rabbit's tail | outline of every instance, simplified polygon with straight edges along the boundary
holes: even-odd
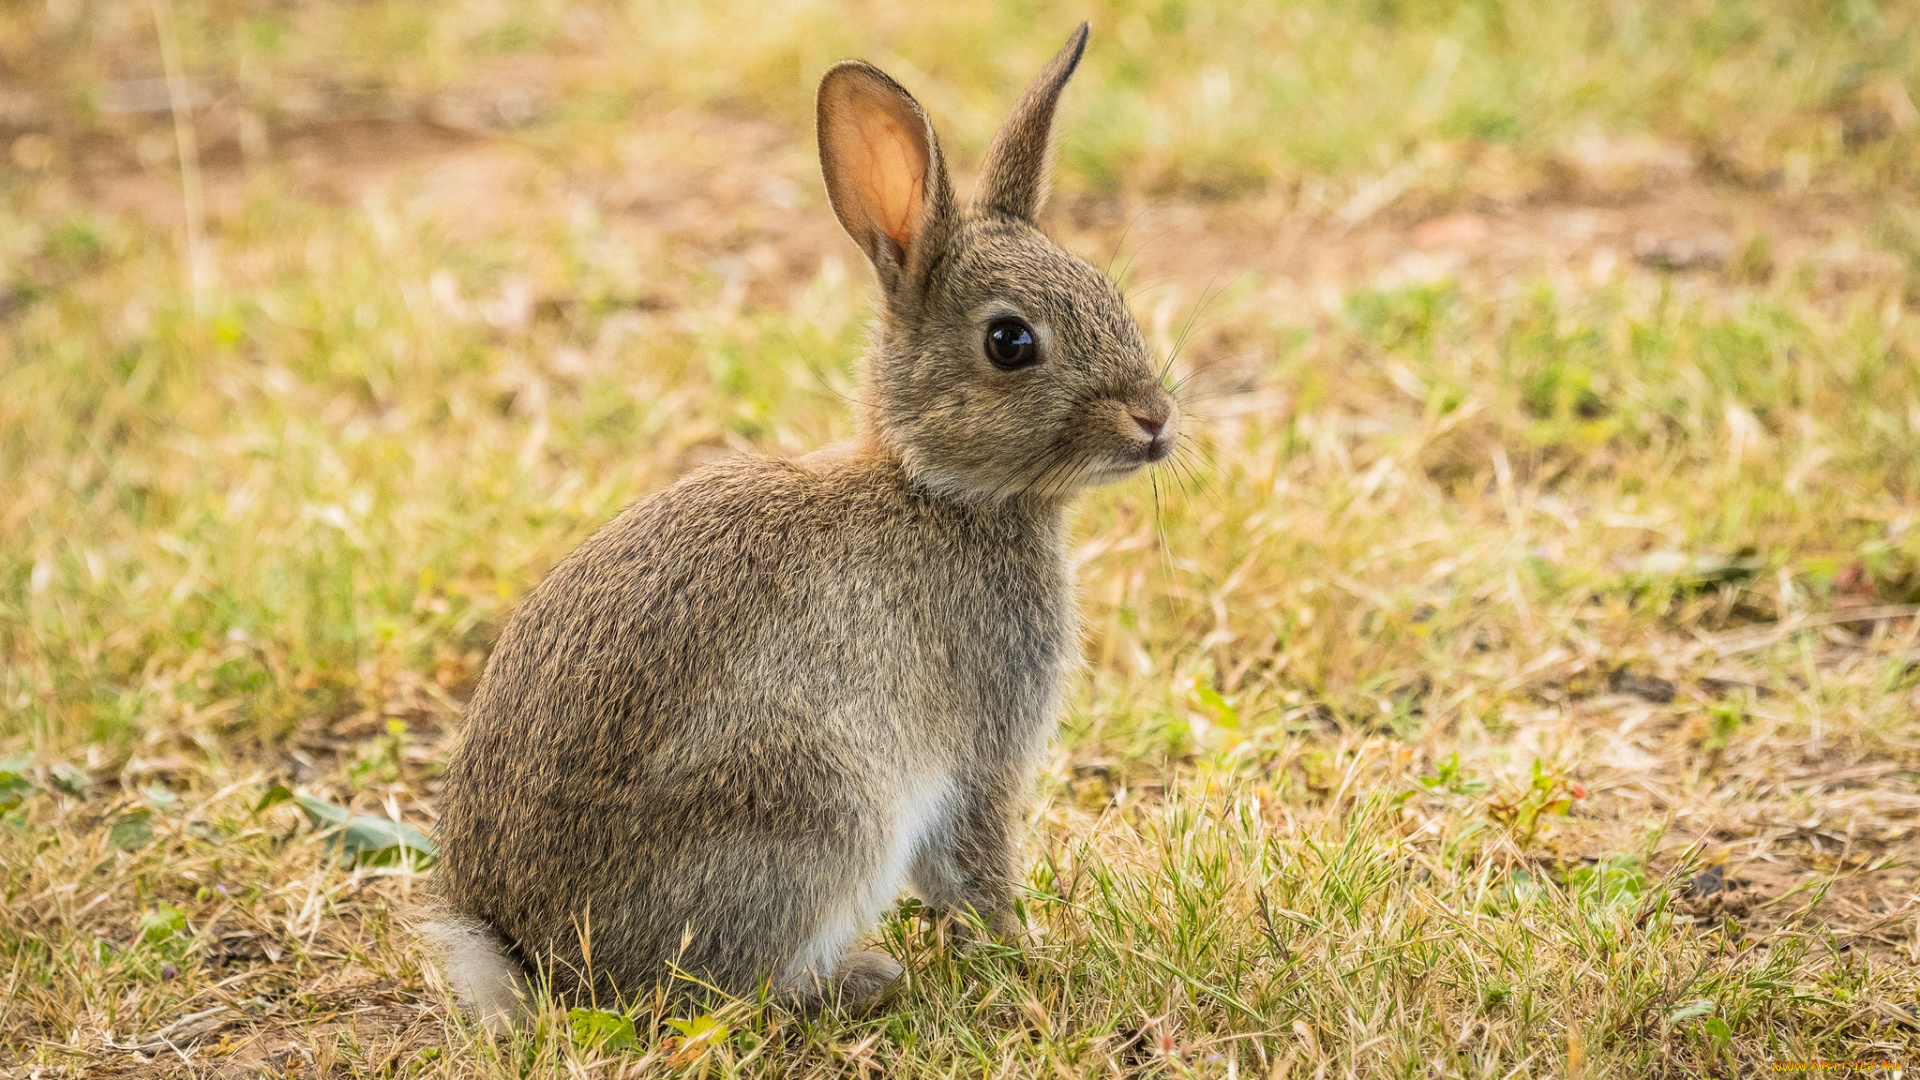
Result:
[[[511,955],[505,942],[492,929],[473,919],[439,912],[431,921],[420,924],[419,931],[438,953],[446,983],[470,1015],[492,1034],[506,1034],[533,1014],[533,992],[524,967]]]

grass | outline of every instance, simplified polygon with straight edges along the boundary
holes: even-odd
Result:
[[[988,3],[939,11],[791,4],[780,21],[724,6],[393,3],[291,6],[77,4],[3,12],[0,190],[0,807],[0,1068],[23,1075],[1739,1075],[1778,1061],[1904,1061],[1919,1038],[1920,674],[1920,153],[1918,28],[1907,5],[1858,3],[1103,5],[1087,11]],[[381,847],[383,821],[431,829],[440,763],[491,641],[516,599],[602,520],[697,465],[739,451],[794,453],[847,433],[870,285],[821,198],[807,127],[813,79],[842,54],[879,59],[926,101],[964,175],[1027,74],[1088,14],[1096,37],[1066,110],[1054,233],[1119,275],[1155,347],[1175,352],[1199,440],[1173,470],[1090,497],[1077,523],[1089,663],[1040,786],[1025,904],[1044,941],[1022,952],[944,950],[906,906],[880,930],[912,982],[884,1016],[807,1022],[740,1002],[695,1015],[547,1019],[523,1038],[492,1043],[453,1018],[401,920],[427,868]],[[173,33],[206,209],[190,230],[155,20]],[[357,858],[291,791],[375,820]]]

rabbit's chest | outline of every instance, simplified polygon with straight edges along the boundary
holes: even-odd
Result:
[[[932,839],[947,828],[955,790],[952,775],[943,769],[913,771],[902,775],[891,791],[890,830],[880,876],[885,883],[883,890],[889,898],[898,890],[915,858]]]
[[[917,662],[908,682],[930,699],[915,703],[918,714],[948,716],[965,758],[1028,758],[1052,730],[1066,674],[1077,654],[1072,608],[1062,601],[1066,588],[1010,590],[1005,583],[976,582],[953,591],[960,599],[908,631],[917,638],[910,653]]]
[[[878,566],[854,587],[819,591],[834,609],[821,621],[825,633],[807,635],[811,647],[835,666],[830,686],[857,707],[878,707],[888,714],[875,728],[876,737],[897,737],[903,769],[926,766],[960,775],[1030,763],[1053,730],[1065,677],[1078,655],[1072,574],[1059,528],[1042,521],[1027,532],[948,521],[919,534],[919,540],[873,550],[853,563]],[[913,810],[926,804],[909,799],[900,805]],[[918,820],[917,814],[903,811],[903,819]]]

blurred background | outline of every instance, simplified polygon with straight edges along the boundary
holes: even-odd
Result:
[[[1455,854],[1492,843],[1571,866],[1634,851],[1638,875],[1681,850],[1712,850],[1757,897],[1780,898],[1825,880],[1817,914],[1877,955],[1913,965],[1913,876],[1920,544],[1920,5],[1882,0],[1548,0],[851,4],[530,0],[48,0],[0,8],[0,756],[26,801],[5,843],[40,853],[21,896],[85,879],[109,823],[146,813],[164,840],[104,907],[6,924],[7,934],[78,942],[135,919],[147,887],[201,851],[185,823],[278,781],[428,827],[446,738],[512,603],[601,521],[699,465],[736,452],[799,453],[850,431],[871,274],[826,207],[811,138],[813,86],[832,60],[858,55],[890,71],[928,107],[964,191],[1003,112],[1081,19],[1092,20],[1091,48],[1064,101],[1050,233],[1120,280],[1154,347],[1174,359],[1197,439],[1170,468],[1088,498],[1077,529],[1090,661],[1044,784],[1048,844],[1137,793],[1242,781],[1298,806],[1336,805],[1359,786],[1408,787]],[[35,1031],[89,1030],[120,989],[84,1001],[48,992]],[[261,847],[255,873],[285,889],[325,872],[314,849]],[[1783,926],[1798,901],[1753,909],[1752,926]],[[1698,1011],[1672,1037],[1709,1054]],[[1752,1001],[1783,990],[1754,974]]]
[[[1513,501],[1516,484],[1678,485],[1642,497],[1671,511],[1650,547],[1748,579],[1767,612],[1799,595],[1788,578],[1898,594],[1914,585],[1911,543],[1859,559],[1880,503],[1911,499],[1915,458],[1910,306],[1920,286],[1916,11],[1904,4],[1749,1],[1021,5],[1017,4],[231,3],[49,1],[0,12],[0,138],[6,145],[0,283],[6,392],[0,399],[0,610],[8,732],[46,746],[170,739],[200,724],[273,735],[397,679],[460,687],[511,600],[600,519],[712,455],[750,448],[792,453],[845,432],[869,274],[826,210],[810,140],[812,86],[832,59],[862,55],[895,73],[929,108],[964,184],[1009,102],[1081,17],[1093,20],[1093,47],[1065,102],[1051,228],[1082,255],[1119,273],[1161,348],[1181,339],[1205,439],[1260,445],[1261,469],[1283,473],[1327,425],[1337,467]],[[1325,467],[1302,472],[1303,489],[1249,487],[1196,458],[1182,474],[1213,493],[1161,505],[1168,553],[1151,553],[1147,492],[1127,489],[1100,503],[1091,521],[1134,545],[1093,583],[1096,603],[1126,607],[1235,569],[1186,519],[1227,509],[1236,529],[1332,496]],[[1106,653],[1204,637],[1216,615],[1175,604],[1171,626],[1119,617]],[[1568,589],[1530,570],[1492,593],[1509,606]],[[1265,553],[1344,572],[1340,539]],[[1301,691],[1327,697],[1338,661],[1306,658]],[[1565,572],[1599,574],[1622,545],[1616,535]]]

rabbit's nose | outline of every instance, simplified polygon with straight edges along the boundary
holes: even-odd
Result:
[[[1163,411],[1156,411],[1150,414],[1131,413],[1133,420],[1150,440],[1159,438],[1164,431],[1170,417],[1170,413]]]

